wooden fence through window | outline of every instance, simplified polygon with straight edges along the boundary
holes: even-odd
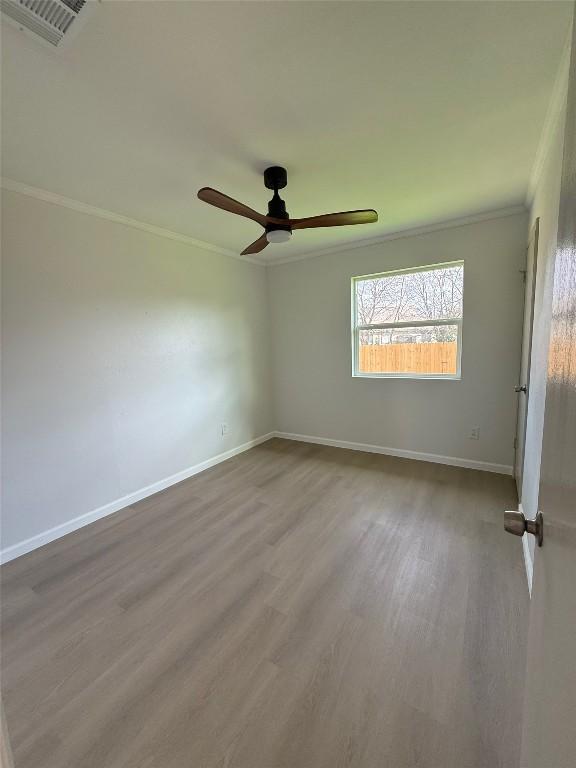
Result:
[[[359,354],[359,373],[405,373],[428,374],[455,374],[457,370],[457,342],[406,343],[378,344],[360,345]]]

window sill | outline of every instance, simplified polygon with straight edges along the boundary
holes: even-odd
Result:
[[[351,374],[353,378],[370,379],[379,379],[422,380],[437,380],[460,381],[462,378],[461,374],[447,375],[449,374],[416,374],[372,373],[364,374],[355,372]]]

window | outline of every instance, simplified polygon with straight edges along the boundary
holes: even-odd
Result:
[[[463,305],[463,261],[352,278],[353,376],[423,378],[460,378],[460,367]]]

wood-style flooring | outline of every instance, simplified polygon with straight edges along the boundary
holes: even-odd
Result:
[[[528,599],[519,540],[503,533],[502,511],[517,505],[512,478],[488,473],[275,439],[2,567],[2,692],[16,768],[517,768]]]

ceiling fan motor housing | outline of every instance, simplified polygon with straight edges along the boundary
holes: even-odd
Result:
[[[285,203],[278,195],[276,190],[273,197],[269,202],[268,207],[268,216],[278,219],[289,219],[289,215],[286,209]],[[266,231],[271,231],[279,229],[284,229],[288,231],[292,231],[290,225],[283,226],[272,223],[265,227]]]
[[[268,205],[268,216],[278,219],[289,219],[289,213],[287,212],[285,202],[278,196],[278,189],[284,188],[287,183],[287,174],[284,168],[277,166],[266,168],[264,175],[265,186],[270,189],[274,189],[274,194]],[[292,232],[290,225],[283,226],[271,223],[265,227],[266,232],[281,230]]]

